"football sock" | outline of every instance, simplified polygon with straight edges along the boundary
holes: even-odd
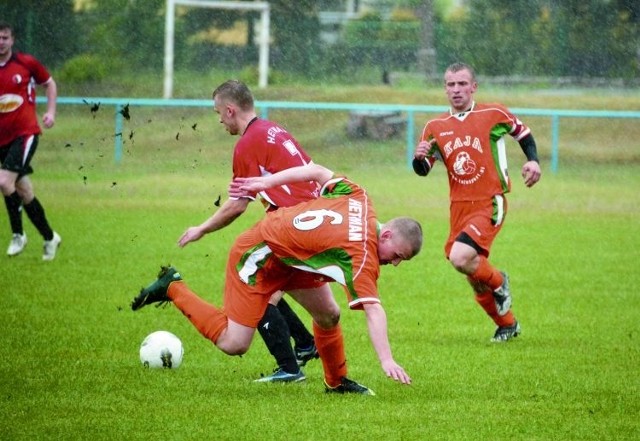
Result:
[[[52,230],[46,218],[44,209],[37,198],[33,197],[35,198],[28,204],[24,204],[24,208],[27,215],[33,224],[40,233],[46,242],[47,241],[52,240],[54,235]]]
[[[310,348],[314,343],[314,339],[312,334],[307,329],[290,305],[282,298],[277,305],[279,311],[286,322],[291,336],[294,340],[296,348]]]
[[[474,273],[469,276],[476,281],[484,284],[489,287],[493,292],[502,286],[503,280],[502,274],[489,263],[488,259],[484,256],[480,256],[480,262],[478,267]]]
[[[23,234],[23,229],[22,216],[21,211],[22,201],[16,190],[15,192],[8,196],[4,196],[5,203],[7,210],[10,224],[13,234]]]
[[[332,328],[328,329],[323,329],[313,321],[313,329],[316,346],[322,362],[325,376],[325,381],[329,387],[336,387],[341,384],[342,377],[346,377],[347,373],[346,357],[344,347],[344,342],[340,324],[338,324]]]
[[[221,334],[228,326],[228,320],[226,315],[218,308],[206,302],[189,289],[185,282],[179,281],[175,281],[169,284],[167,295],[175,305],[191,322],[201,334],[215,344]]]
[[[294,374],[300,371],[297,362],[294,351],[291,346],[291,337],[287,323],[277,307],[269,303],[263,317],[258,325],[258,330],[268,349],[271,354],[275,359],[279,367],[288,373]]]
[[[475,298],[476,302],[480,305],[494,322],[497,326],[512,326],[515,322],[515,317],[510,309],[504,316],[499,316],[492,291],[487,291],[483,293],[476,293]]]

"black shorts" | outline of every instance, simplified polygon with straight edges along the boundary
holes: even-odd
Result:
[[[6,170],[17,173],[19,178],[34,172],[30,164],[37,148],[39,135],[30,135],[28,136],[22,136],[17,138],[8,145],[0,146],[0,168]]]

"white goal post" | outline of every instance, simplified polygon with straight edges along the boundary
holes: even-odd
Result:
[[[266,88],[268,81],[269,51],[270,29],[270,10],[269,3],[260,1],[252,2],[226,1],[196,0],[167,0],[166,11],[165,42],[164,69],[164,90],[163,95],[165,99],[171,98],[173,93],[174,47],[175,21],[175,9],[176,5],[222,9],[255,10],[261,12],[261,27],[259,37],[259,88]]]

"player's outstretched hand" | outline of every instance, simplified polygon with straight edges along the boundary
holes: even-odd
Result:
[[[255,196],[255,194],[268,188],[264,183],[264,179],[261,177],[237,177],[229,184],[228,191],[229,198],[238,198]]]
[[[190,227],[181,236],[178,241],[178,247],[185,247],[188,243],[199,240],[204,234],[200,228],[196,227]]]
[[[410,377],[401,366],[399,366],[394,360],[390,360],[382,363],[382,368],[388,377],[400,382],[404,384],[411,384],[411,379]]]
[[[541,172],[540,165],[535,161],[527,161],[522,168],[522,175],[524,179],[524,182],[527,187],[531,187],[539,181],[541,176]]]

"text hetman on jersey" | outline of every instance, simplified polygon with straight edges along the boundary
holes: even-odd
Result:
[[[349,242],[359,241],[363,241],[363,222],[362,224],[363,210],[362,203],[359,201],[353,199],[349,199],[348,211],[349,223]]]
[[[286,132],[285,131],[285,130],[279,127],[273,126],[268,129],[267,133],[268,137],[267,138],[267,142],[271,144],[275,144],[275,138],[278,133]]]

